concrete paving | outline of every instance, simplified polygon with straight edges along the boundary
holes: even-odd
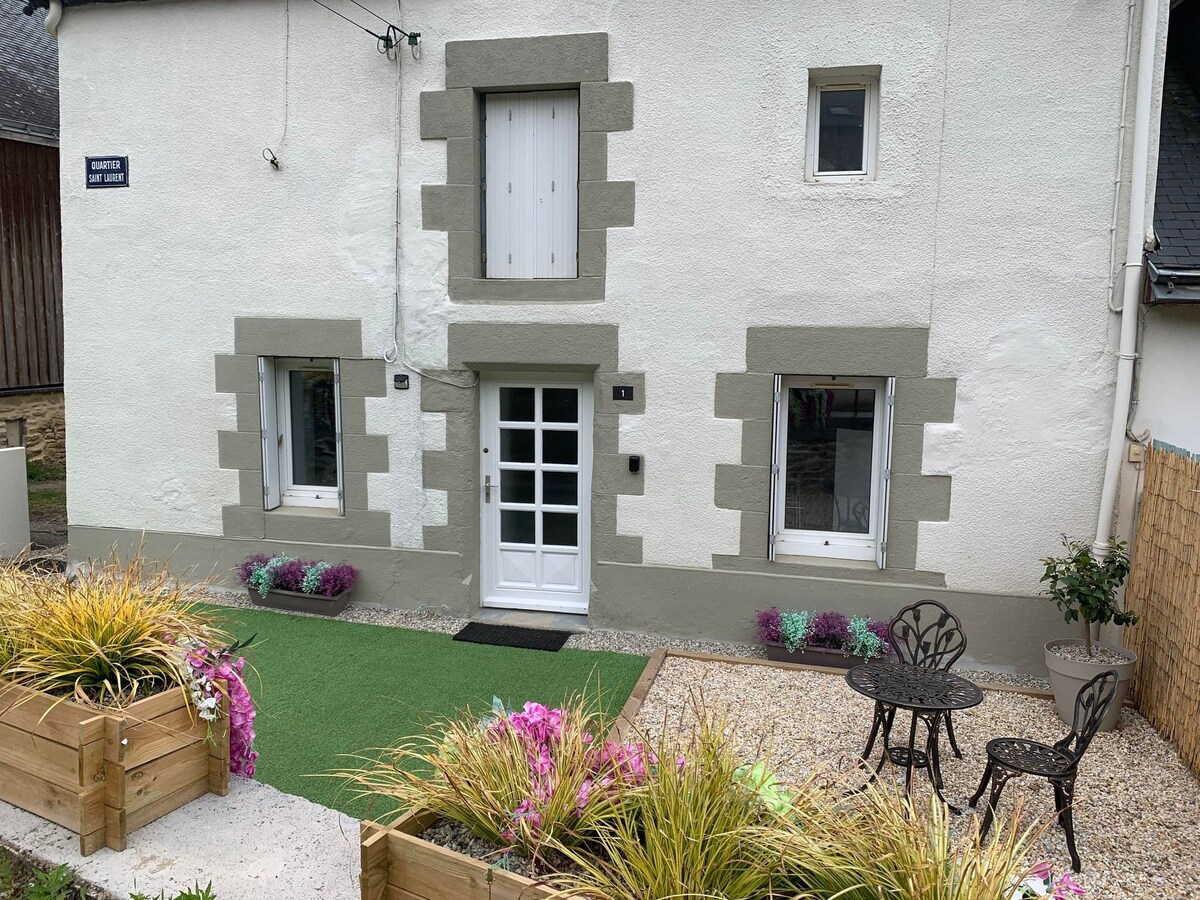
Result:
[[[86,858],[78,856],[78,837],[67,830],[0,801],[0,839],[53,864],[68,863],[80,877],[124,899],[137,890],[155,897],[165,888],[168,897],[199,882],[201,886],[211,881],[218,900],[358,900],[358,820],[257,782],[234,777],[227,797],[207,795],[131,834],[124,853],[103,849]]]

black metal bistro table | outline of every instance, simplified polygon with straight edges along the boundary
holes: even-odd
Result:
[[[855,691],[875,701],[875,711],[870,736],[862,757],[868,760],[878,732],[882,729],[884,750],[871,781],[879,774],[886,759],[906,768],[906,791],[911,793],[914,768],[925,768],[938,796],[955,813],[960,812],[942,795],[943,781],[940,769],[939,734],[942,724],[950,712],[974,707],[983,701],[982,690],[969,680],[951,673],[905,664],[886,662],[872,662],[849,669],[846,675],[847,684]],[[907,745],[891,745],[891,731],[897,708],[913,712]],[[926,725],[927,737],[924,751],[915,747],[918,719]]]

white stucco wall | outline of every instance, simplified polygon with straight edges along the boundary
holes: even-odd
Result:
[[[279,149],[284,103],[284,6],[281,0],[181,0],[69,9],[60,28],[65,292],[72,524],[220,534],[220,505],[237,501],[236,473],[217,469],[216,431],[234,427],[233,397],[214,393],[213,354],[232,351],[235,315],[361,317],[367,356],[380,356],[391,343],[393,217],[397,137],[401,146],[400,275],[408,357],[423,367],[445,365],[447,321],[618,322],[622,370],[646,370],[647,415],[623,418],[621,449],[647,457],[645,495],[619,498],[618,532],[643,536],[645,563],[710,566],[712,553],[738,553],[740,513],[713,505],[715,465],[740,462],[740,423],[713,418],[714,372],[743,370],[746,326],[780,325],[929,326],[930,375],[959,379],[955,423],[926,427],[926,473],[953,475],[951,521],[921,525],[918,567],[944,572],[951,588],[1019,593],[1036,590],[1037,559],[1056,548],[1060,531],[1090,537],[1098,505],[1114,365],[1105,292],[1126,15],[1122,0],[914,4],[900,0],[845,0],[839,3],[585,3],[574,0],[408,0],[403,24],[425,35],[421,60],[400,54],[401,119],[395,123],[397,65],[378,54],[372,40],[314,4],[292,3],[288,141]],[[635,128],[609,137],[609,178],[637,183],[636,227],[608,232],[608,299],[600,305],[451,305],[446,296],[446,234],[421,230],[420,184],[445,181],[445,142],[419,140],[419,92],[444,88],[445,41],[585,31],[611,34],[610,78],[635,84]],[[808,66],[882,65],[878,181],[841,186],[803,183]],[[421,525],[445,522],[445,497],[421,488],[420,451],[444,445],[443,417],[419,412],[418,391],[368,401],[368,430],[391,434],[391,473],[371,477],[372,506],[390,505],[396,546],[419,547]],[[86,154],[129,154],[131,189],[85,192],[81,169]],[[275,173],[259,155],[274,146],[284,169]]]
[[[1146,310],[1144,315],[1133,429],[1135,433],[1149,432],[1149,439],[1164,442],[1194,453],[1200,453],[1200,308],[1193,306],[1156,306]]]

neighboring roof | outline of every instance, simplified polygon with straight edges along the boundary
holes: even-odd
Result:
[[[22,3],[12,3],[0,0],[0,136],[24,135],[57,142],[59,129],[58,92],[58,48],[56,42],[44,29],[42,17],[25,15]]]
[[[62,0],[62,6],[67,7],[87,5],[98,3],[131,2],[141,2],[141,0]],[[30,7],[44,9],[48,8],[48,0],[0,0],[0,6],[7,2],[14,2],[20,7]]]
[[[1200,268],[1200,96],[1181,67],[1168,63],[1164,81],[1154,227],[1160,246],[1151,257],[1157,269]]]

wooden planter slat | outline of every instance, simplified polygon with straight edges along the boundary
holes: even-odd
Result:
[[[367,821],[361,824],[361,895],[364,900],[502,900],[543,900],[552,896],[553,890],[525,877],[498,869],[492,869],[492,884],[487,883],[489,864],[425,841],[416,836],[431,824],[435,817],[427,812],[408,814],[390,826]]]
[[[76,789],[82,785],[79,770],[79,749],[34,734],[0,722],[0,763],[15,767],[67,789]]]
[[[6,683],[0,683],[0,798],[78,833],[81,855],[87,856],[103,846],[124,850],[127,834],[209,791],[222,795],[228,792],[229,762],[228,700],[222,702],[222,716],[213,729],[213,742],[208,742],[209,724],[193,715],[188,695],[178,688],[140,700],[123,709],[100,710]]]
[[[76,747],[95,739],[97,735],[103,733],[103,722],[96,721],[84,734],[79,731],[82,722],[97,720],[97,710],[21,687],[0,682],[0,721],[29,733],[48,738],[69,746]]]
[[[149,721],[126,726],[119,737],[115,738],[116,747],[110,753],[115,750],[117,760],[123,762],[127,768],[135,768],[144,763],[186,746],[193,741],[191,734],[194,717],[188,707],[165,714]]]

